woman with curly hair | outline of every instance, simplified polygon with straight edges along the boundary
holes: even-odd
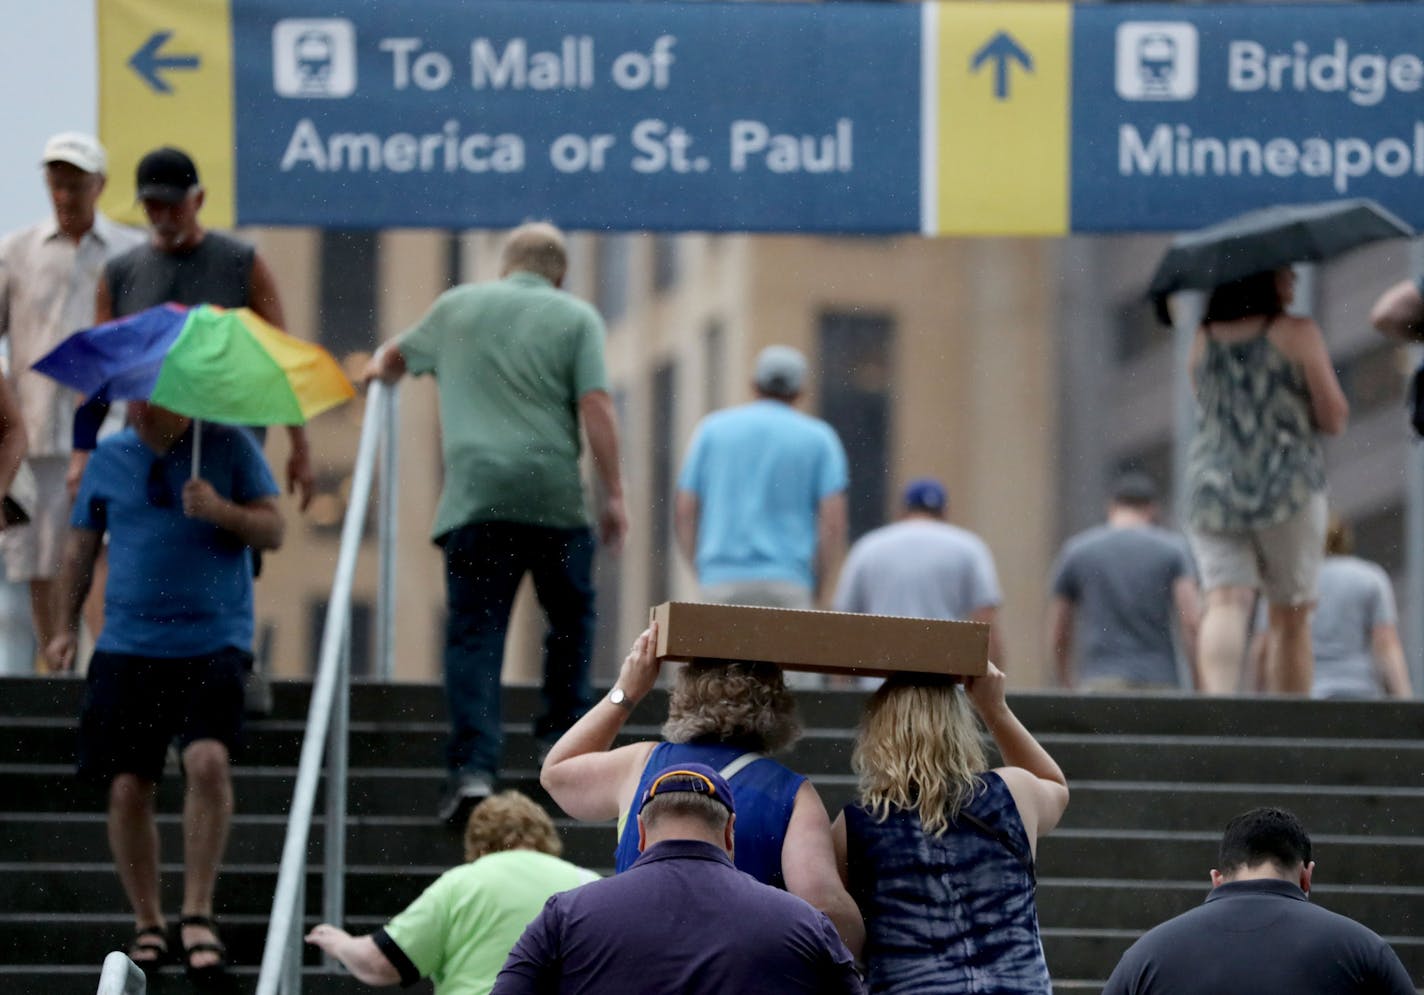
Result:
[[[1036,918],[1034,861],[1037,840],[1055,827],[1069,800],[1066,779],[1057,764],[1011,712],[1004,698],[1004,674],[991,664],[986,676],[966,678],[963,686],[919,673],[890,677],[867,704],[851,763],[859,778],[860,801],[845,808],[832,828],[840,871],[866,919],[867,992],[893,995],[934,992],[940,995],[1050,995],[1051,987]],[[1006,763],[989,771],[974,710],[978,712]]]
[[[638,858],[636,822],[627,817],[634,800],[641,797],[651,774],[675,763],[700,762],[718,770],[730,782],[737,804],[736,843],[733,858],[737,867],[765,883],[788,890],[825,912],[853,953],[858,954],[864,937],[862,919],[838,875],[831,843],[829,819],[819,795],[808,780],[767,755],[789,748],[801,734],[794,701],[777,667],[768,664],[702,660],[683,667],[675,682],[661,742],[640,742],[611,748],[634,706],[654,688],[659,672],[655,623],[640,635],[622,666],[616,686],[556,743],[543,763],[541,784],[570,817],[586,821],[620,820],[616,867],[621,872]]]
[[[423,977],[433,979],[436,995],[482,995],[489,992],[514,943],[552,895],[598,879],[597,874],[561,860],[562,844],[548,814],[527,796],[511,790],[484,799],[468,816],[464,839],[466,863],[445,873],[384,927],[366,936],[354,936],[338,926],[321,922],[305,939],[342,963],[360,981],[371,986],[412,985]]]

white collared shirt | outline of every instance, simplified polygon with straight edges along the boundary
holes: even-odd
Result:
[[[73,332],[93,325],[96,289],[107,261],[143,242],[147,235],[141,230],[123,226],[96,212],[94,224],[77,243],[65,236],[52,218],[13,233],[0,240],[0,334],[9,335],[10,381],[14,385],[28,432],[29,456],[61,456],[70,453],[74,410],[79,399],[75,392],[29,368]]]

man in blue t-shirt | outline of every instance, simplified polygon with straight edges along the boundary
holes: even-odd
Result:
[[[784,346],[769,346],[758,355],[753,382],[757,400],[708,415],[697,427],[677,483],[675,518],[679,549],[694,566],[704,601],[790,608],[811,608],[820,600],[845,550],[847,463],[841,441],[829,423],[794,410],[806,379],[807,363],[800,351]]]
[[[105,534],[109,539],[104,625],[89,665],[78,749],[80,777],[109,786],[109,837],[116,867],[135,914],[136,932],[129,955],[147,971],[168,960],[165,919],[160,904],[154,797],[169,745],[177,739],[187,784],[184,811],[185,873],[180,937],[190,978],[211,979],[225,971],[225,954],[212,922],[213,890],[233,811],[230,758],[240,739],[243,716],[243,684],[253,636],[251,549],[276,549],[282,541],[283,521],[274,499],[279,490],[254,440],[239,428],[203,424],[144,402],[130,407],[130,426],[99,444],[81,479],[61,568],[56,617],[60,630],[47,649],[54,667],[67,672],[75,663],[79,615]],[[193,474],[194,449],[199,450],[199,474]]]

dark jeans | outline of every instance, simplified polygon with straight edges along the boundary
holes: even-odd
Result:
[[[592,576],[594,540],[588,527],[565,529],[506,522],[480,522],[463,525],[442,537],[446,563],[448,613],[444,659],[447,700],[452,727],[447,760],[450,769],[498,773],[502,752],[500,676],[509,617],[520,581],[526,572],[531,574],[537,597],[547,619],[543,690],[544,712],[533,724],[536,737],[552,740],[572,725],[592,705],[589,675],[595,621]]]

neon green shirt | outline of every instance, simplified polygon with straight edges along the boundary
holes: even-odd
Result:
[[[425,892],[385,926],[384,931],[421,974],[433,980],[437,995],[488,995],[510,951],[530,921],[537,916],[550,896],[599,878],[597,874],[547,854],[529,850],[513,850],[494,853],[448,871],[428,887]]]
[[[567,528],[589,524],[579,469],[580,442],[578,400],[587,392],[606,389],[603,324],[594,308],[533,273],[518,271],[498,281],[457,287],[441,295],[416,326],[396,343],[411,375],[434,373],[439,389],[444,482],[433,531],[435,538],[471,522],[500,521]]]

